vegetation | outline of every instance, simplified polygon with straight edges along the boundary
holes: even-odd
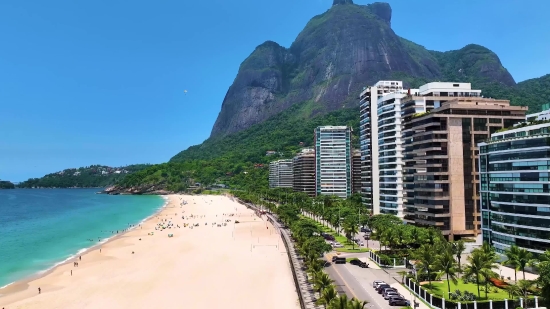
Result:
[[[138,165],[131,165],[123,167],[113,167],[98,165],[94,165],[85,167],[68,169],[55,173],[48,174],[41,178],[32,178],[18,185],[19,188],[72,188],[76,187],[81,188],[92,188],[105,187],[111,185],[124,178],[125,175],[131,174],[151,166],[147,164],[140,164]]]
[[[15,189],[15,185],[12,183],[8,181],[0,181],[0,189]]]

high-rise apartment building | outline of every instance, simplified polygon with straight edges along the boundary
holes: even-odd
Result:
[[[361,153],[360,150],[353,150],[352,153],[352,194],[361,193],[362,171]]]
[[[479,162],[481,179],[480,184],[483,240],[492,244],[501,253],[513,244],[535,253],[542,253],[550,248],[550,122],[522,127],[518,126],[506,131],[492,134],[490,140],[479,144],[480,152]]]
[[[307,194],[312,197],[314,197],[316,193],[315,178],[315,151],[312,149],[306,148],[293,158],[293,171],[294,175],[293,184],[293,190],[299,192],[303,192]]]
[[[271,162],[269,166],[269,188],[293,188],[293,160],[288,159],[286,160],[280,160]]]
[[[407,221],[412,222],[407,214],[407,203],[413,204],[415,199],[407,199],[407,192],[412,190],[411,186],[414,182],[406,177],[413,177],[411,154],[406,151],[406,143],[411,141],[412,131],[405,125],[413,116],[440,107],[442,103],[459,97],[479,96],[480,90],[471,90],[471,85],[467,83],[446,83],[438,82],[426,84],[417,89],[404,90],[400,81],[380,81],[376,85],[365,90],[361,97],[361,145],[363,153],[364,179],[363,184],[364,200],[368,201],[370,197],[374,214],[381,213],[393,214]],[[376,92],[376,97],[372,95]]]
[[[378,177],[379,173],[379,168],[378,164],[379,158],[378,135],[379,137],[378,126],[378,100],[386,94],[404,90],[401,81],[379,81],[373,86],[366,88],[360,95],[360,146],[362,161],[362,187],[361,192],[364,204],[371,210],[373,214],[380,214],[380,198]]]
[[[344,126],[320,126],[315,129],[315,162],[316,184],[316,195],[334,195],[342,198],[346,198],[351,195],[352,189],[351,160],[351,128]]]
[[[411,169],[415,171],[413,191],[414,201],[413,210],[408,210],[406,214],[415,214],[408,219],[421,226],[430,226],[438,228],[451,239],[480,234],[479,175],[478,157],[479,153],[477,144],[489,138],[491,134],[504,127],[508,127],[525,120],[526,107],[510,106],[509,101],[475,97],[476,92],[470,92],[474,97],[465,97],[464,93],[455,93],[440,90],[431,94],[442,96],[454,96],[458,98],[443,103],[429,112],[413,116],[405,126],[412,131],[407,148],[412,155],[411,160],[412,164]]]

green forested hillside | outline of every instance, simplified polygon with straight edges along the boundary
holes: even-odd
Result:
[[[8,181],[0,181],[0,189],[14,189],[15,187],[16,186],[12,183]]]
[[[104,187],[115,183],[126,175],[139,171],[151,166],[148,164],[140,164],[138,165],[131,165],[124,167],[113,167],[98,165],[94,165],[86,167],[67,169],[59,172],[48,174],[41,178],[32,178],[19,184],[18,188],[70,188],[77,187],[81,188]]]

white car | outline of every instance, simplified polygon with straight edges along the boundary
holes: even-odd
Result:
[[[388,292],[384,297],[384,299],[388,300],[392,297],[401,297],[401,295],[399,293],[395,292]]]
[[[375,289],[376,287],[377,289],[378,285],[383,284],[385,284],[385,282],[381,280],[375,280],[372,285]]]
[[[343,245],[339,243],[335,243],[334,245],[333,243],[333,247],[338,248],[343,248],[344,246]]]

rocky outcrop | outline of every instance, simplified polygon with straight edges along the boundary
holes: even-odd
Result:
[[[211,137],[226,135],[246,129],[253,125],[264,121],[297,103],[309,101],[317,112],[328,112],[345,107],[352,107],[358,104],[357,96],[364,87],[383,79],[395,79],[405,76],[431,81],[440,80],[465,81],[484,80],[510,86],[516,83],[496,55],[487,49],[476,45],[469,45],[460,50],[445,53],[429,51],[424,47],[398,37],[391,28],[391,18],[392,10],[389,4],[379,2],[368,5],[355,5],[352,0],[334,0],[333,5],[328,11],[311,19],[289,49],[270,41],[263,43],[241,64],[238,74],[225,96],[221,110],[211,132]]]
[[[165,190],[161,185],[157,186],[153,185],[142,185],[138,186],[132,187],[127,188],[118,186],[112,186],[107,188],[99,193],[103,194],[116,195],[163,195],[174,194],[175,192]]]

